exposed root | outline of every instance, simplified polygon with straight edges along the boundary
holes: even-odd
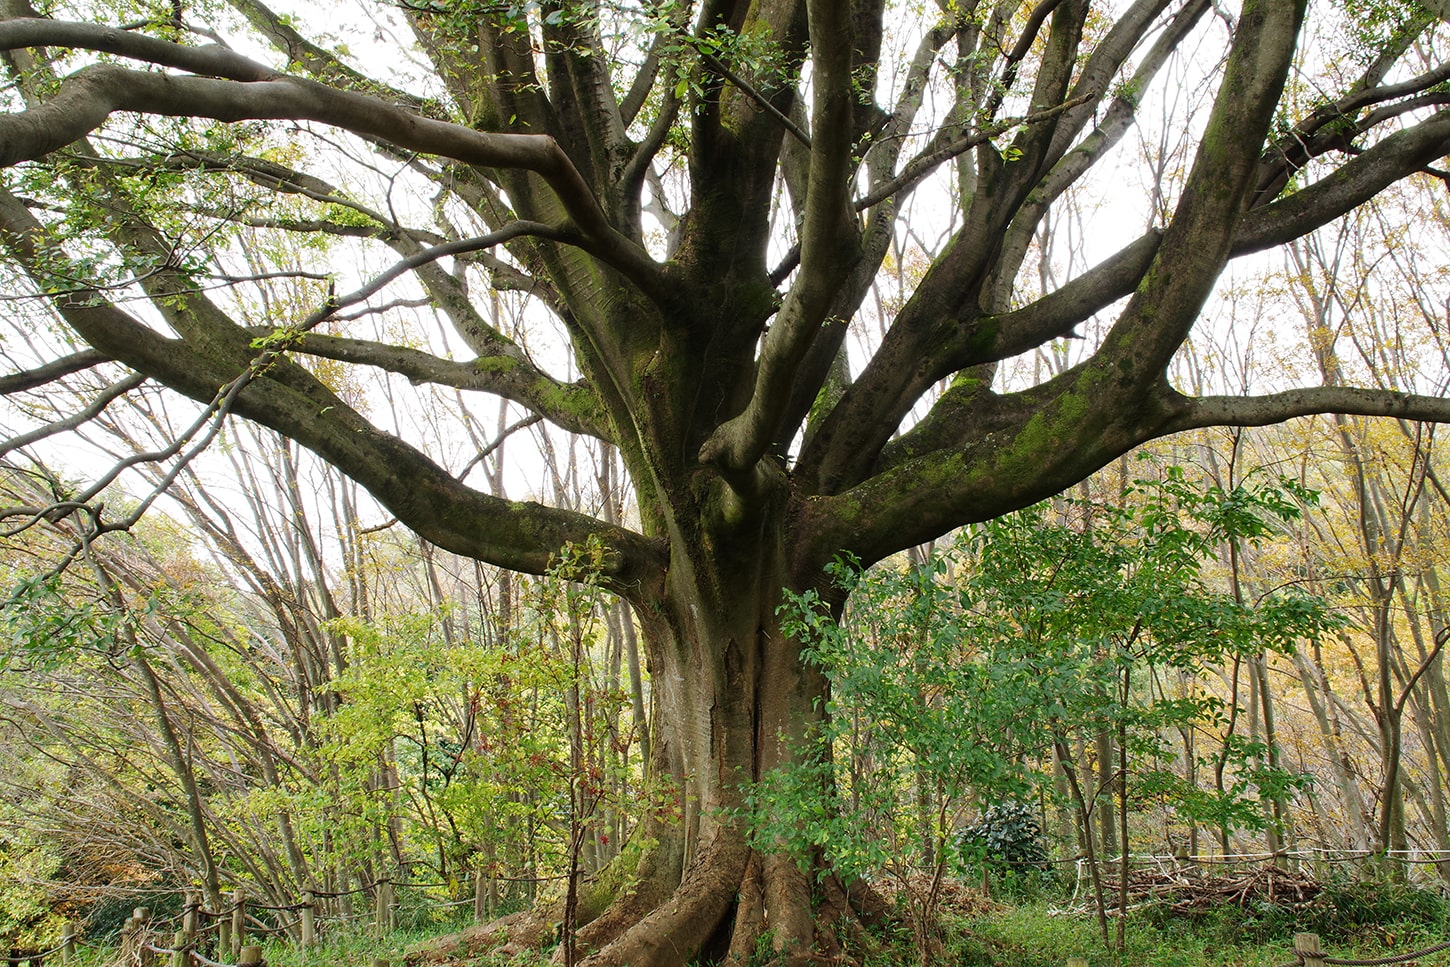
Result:
[[[894,911],[891,902],[874,886],[866,880],[858,879],[845,886],[849,904],[859,921],[866,926],[875,929],[884,929],[899,922],[899,918]]]
[[[898,922],[881,896],[867,884],[853,884],[849,889],[836,875],[821,876],[815,881],[783,858],[752,854],[741,882],[728,953],[721,967],[741,967],[758,959],[766,942],[770,947],[770,962],[778,967],[805,967],[809,965],[850,965],[880,949],[863,920],[863,914],[873,928]]]
[[[634,877],[612,895],[612,901],[602,912],[589,903],[597,917],[579,929],[575,944],[580,967],[680,967],[701,954],[728,967],[745,967],[765,953],[773,967],[839,967],[856,963],[879,948],[870,930],[902,922],[899,914],[874,886],[861,882],[846,884],[832,874],[814,879],[785,857],[758,854],[733,837],[724,836],[703,850],[682,881],[672,885],[668,874],[670,849],[647,851]],[[538,952],[558,940],[561,905],[555,901],[437,940],[410,953],[405,962],[413,967],[505,959]],[[598,877],[586,892],[597,898],[602,888]],[[553,958],[562,961],[562,945]]]
[[[581,925],[576,935],[576,949],[581,956],[600,949],[611,943],[630,927],[639,922],[653,910],[667,901],[678,885],[675,877],[671,877],[664,869],[651,865],[650,869],[641,869],[640,876],[624,890],[594,919]]]
[[[603,946],[669,898],[678,882],[680,839],[671,829],[662,830],[666,835],[650,837],[643,831],[608,867],[580,883],[577,916],[576,950],[583,952]],[[414,966],[471,961],[487,954],[497,959],[507,959],[526,953],[536,954],[558,941],[564,914],[564,896],[555,896],[537,902],[533,907],[431,942],[409,953],[404,962]]]
[[[410,967],[439,964],[448,964],[475,960],[487,954],[510,957],[528,950],[538,950],[552,934],[552,925],[544,913],[549,907],[537,907],[500,918],[490,922],[469,927],[455,934],[435,939],[408,952],[403,962]]]
[[[758,854],[751,852],[742,880],[727,954],[721,967],[743,967],[751,962],[766,928],[764,891],[762,867]]]
[[[628,928],[602,949],[581,961],[581,967],[682,967],[716,931],[731,911],[745,870],[748,850],[738,838],[722,835],[705,847],[668,900],[656,906],[642,919]]]
[[[763,864],[768,922],[775,959],[788,967],[805,967],[812,961],[816,948],[816,929],[809,878],[793,859],[784,855],[774,854],[765,856]]]

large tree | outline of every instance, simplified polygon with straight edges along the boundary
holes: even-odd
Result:
[[[390,513],[433,544],[505,568],[542,573],[567,543],[603,545],[604,583],[632,603],[644,636],[657,710],[654,769],[679,783],[682,818],[656,824],[634,882],[581,934],[595,964],[679,964],[710,942],[747,956],[765,931],[786,961],[831,951],[833,917],[861,898],[847,883],[750,842],[741,823],[742,785],[789,758],[820,706],[824,682],[776,627],[782,589],[824,588],[823,567],[843,551],[867,562],[1057,493],[1145,441],[1194,427],[1265,424],[1320,411],[1450,421],[1446,399],[1332,385],[1254,396],[1186,396],[1167,376],[1227,264],[1310,233],[1450,151],[1449,58],[1438,11],[1412,3],[1170,0],[966,0],[914,5],[875,0],[543,0],[401,0],[397,16],[412,35],[391,55],[384,21],[365,57],[303,35],[301,20],[247,0],[194,12],[182,4],[40,14],[25,0],[0,0],[0,39],[10,77],[0,122],[0,240],[13,268],[74,335],[38,337],[0,389],[19,394],[90,369],[111,375],[110,395],[156,384],[289,435],[364,485]],[[499,397],[558,428],[617,446],[635,496],[634,525],[477,490],[423,442],[377,422],[348,373],[358,368],[458,390],[459,407]],[[1163,187],[1149,228],[1046,292],[1040,229],[1071,193],[1110,165]],[[1146,157],[1142,176],[1122,141],[1169,66],[1202,80],[1202,112],[1154,122],[1193,143],[1174,182],[1171,157]],[[313,271],[355,248],[286,246],[281,232],[354,239],[357,253],[391,249],[396,262],[354,292],[261,298],[258,280]],[[1077,362],[1032,384],[1001,380],[998,364],[1073,335],[1091,318],[1103,329]],[[550,370],[500,320],[497,295],[528,294],[530,319],[567,334],[571,374]],[[876,339],[848,340],[886,260],[909,284],[899,299],[871,303]],[[1348,8],[1356,42],[1298,49]],[[909,212],[949,227],[940,247],[910,246]],[[423,294],[372,327],[389,282]],[[76,425],[85,409],[30,431],[29,440]],[[455,359],[430,332],[432,312],[448,322]],[[223,40],[247,34],[248,58]],[[91,506],[93,529],[115,523]]]

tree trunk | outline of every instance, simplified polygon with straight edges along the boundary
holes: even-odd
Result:
[[[679,965],[700,953],[739,961],[755,955],[766,936],[778,963],[798,964],[841,951],[833,926],[851,905],[845,885],[804,872],[797,857],[752,846],[745,821],[746,785],[801,754],[828,688],[821,671],[803,662],[799,644],[781,634],[776,613],[784,588],[803,588],[821,580],[819,568],[801,568],[810,580],[802,582],[791,569],[778,520],[762,522],[753,535],[734,530],[725,552],[691,554],[670,572],[660,606],[634,607],[649,668],[654,710],[652,772],[674,791],[674,799],[653,810],[635,833],[645,847],[637,868],[597,917],[581,907],[577,939],[578,962],[589,967]],[[543,912],[469,930],[469,936],[501,939],[500,926],[508,926],[508,954],[545,939],[551,918]],[[828,856],[812,857],[817,872],[827,869]],[[834,906],[829,917],[818,915],[819,902]],[[595,881],[611,881],[614,871],[606,870]]]

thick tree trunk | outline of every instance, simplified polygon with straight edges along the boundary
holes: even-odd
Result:
[[[679,964],[705,947],[740,957],[754,954],[759,938],[768,934],[781,962],[794,962],[835,947],[835,938],[818,932],[809,877],[792,857],[751,849],[744,819],[746,785],[789,761],[801,744],[825,694],[824,676],[801,661],[799,645],[780,634],[776,616],[782,588],[793,584],[780,540],[765,537],[751,554],[738,539],[718,568],[672,568],[665,606],[652,614],[639,611],[657,705],[656,761],[672,763],[682,791],[677,845],[683,862],[678,884],[667,899],[636,920],[638,900],[625,898],[586,932],[584,939],[598,950],[584,962],[593,965]],[[691,563],[706,565],[702,554]],[[768,526],[759,533],[780,533]]]
[[[579,910],[578,962],[589,967],[676,967],[703,952],[738,963],[755,956],[767,936],[777,962],[794,965],[841,953],[834,926],[853,904],[844,885],[829,879],[823,891],[816,876],[826,858],[815,858],[816,870],[804,871],[797,858],[752,847],[745,818],[747,784],[792,760],[819,714],[826,691],[825,676],[802,660],[800,644],[781,635],[776,614],[784,588],[810,585],[791,572],[777,517],[743,536],[739,530],[700,542],[716,549],[676,555],[659,606],[634,605],[650,673],[653,703],[652,766],[657,784],[673,788],[675,800],[656,810],[636,834],[644,848],[637,867],[626,879],[607,869],[597,881],[616,881],[612,902],[602,910]],[[434,960],[477,945],[506,941],[505,953],[549,942],[557,911],[542,911],[469,930],[463,944],[433,950]]]

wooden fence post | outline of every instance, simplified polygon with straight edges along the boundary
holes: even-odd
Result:
[[[253,945],[240,947],[238,962],[239,967],[265,967],[261,946]]]
[[[231,952],[232,917],[224,906],[217,914],[215,955],[217,959],[223,961],[227,960]]]
[[[142,967],[151,967],[154,961],[154,952],[151,948],[146,925],[149,921],[150,915],[150,908],[142,907],[134,908],[132,919],[134,923],[134,950],[135,962]]]
[[[185,897],[183,912],[183,921],[182,930],[187,934],[189,939],[194,938],[197,932],[201,902],[199,895],[194,893],[188,893]]]
[[[244,890],[239,888],[233,892],[233,905],[231,913],[231,930],[230,943],[224,952],[240,960],[241,953],[245,942],[245,911],[246,895]]]
[[[185,930],[174,932],[170,961],[171,967],[188,967],[190,961],[189,948],[189,939]]]
[[[121,945],[120,957],[123,967],[127,967],[131,964],[134,950],[134,915],[122,926],[120,935]]]
[[[198,895],[193,893],[185,894],[181,929],[173,934],[171,962],[172,967],[187,967],[190,962],[190,949],[195,941],[200,903]]]
[[[488,911],[487,906],[487,890],[485,873],[483,869],[479,869],[474,872],[474,917],[476,923],[482,923],[486,920]]]
[[[76,926],[73,922],[67,921],[62,925],[61,940],[61,948],[60,952],[62,965],[69,965],[74,961],[76,953]]]
[[[394,928],[394,895],[393,886],[390,880],[384,879],[378,885],[376,899],[376,928],[379,936],[384,936]]]
[[[302,896],[300,946],[304,949],[314,946],[316,942],[315,921],[315,894],[310,890],[304,890]]]
[[[1082,957],[1070,957],[1067,961],[1067,967],[1089,967],[1089,963],[1087,959]]]
[[[1318,935],[1311,933],[1297,933],[1294,938],[1294,948],[1304,967],[1325,967],[1325,962]]]

